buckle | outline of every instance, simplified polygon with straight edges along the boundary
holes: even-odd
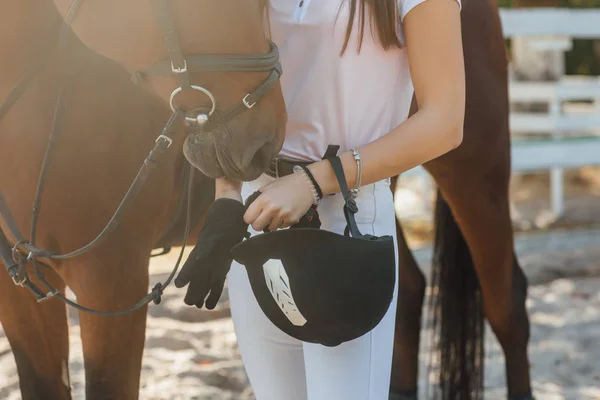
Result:
[[[248,103],[248,100],[247,100],[250,95],[250,93],[248,93],[242,100],[243,104],[249,109],[251,109],[256,103],[256,101],[251,104]]]
[[[29,277],[25,274],[21,274],[20,272],[20,268],[18,267],[14,267],[8,270],[9,274],[12,280],[15,285],[20,287],[24,287]]]
[[[159,140],[165,140],[167,143],[167,148],[168,148],[172,145],[173,141],[174,140],[165,135],[161,134],[162,135],[159,135],[155,141],[155,143],[158,143]]]
[[[179,68],[176,68],[173,63],[173,61],[171,61],[171,69],[174,74],[182,74],[187,72],[187,61],[185,60],[183,60],[183,67]]]
[[[37,298],[37,303],[42,303],[50,299],[60,293],[59,292],[59,291],[55,289],[42,295]]]

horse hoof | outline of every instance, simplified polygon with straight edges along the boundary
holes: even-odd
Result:
[[[412,392],[400,392],[390,391],[389,400],[418,400],[416,391]]]

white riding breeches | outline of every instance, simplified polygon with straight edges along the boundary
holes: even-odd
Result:
[[[232,317],[243,362],[257,400],[388,400],[389,392],[397,295],[397,280],[392,303],[382,321],[370,332],[357,339],[334,347],[302,342],[289,336],[280,330],[264,315],[253,294],[244,266],[234,262],[228,277],[228,284]],[[391,235],[396,239],[394,204],[388,180],[362,187],[356,200],[359,209],[356,218],[360,232],[379,236]],[[322,224],[321,229],[343,233],[346,223],[343,214],[343,199],[340,193],[323,199],[318,209]],[[242,194],[244,199],[272,179],[264,174],[256,181],[244,184]]]

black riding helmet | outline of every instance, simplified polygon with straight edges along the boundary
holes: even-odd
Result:
[[[345,200],[344,210],[347,226],[345,235],[319,229],[320,223],[317,212],[312,208],[299,224],[287,229],[259,234],[241,242],[232,249],[233,258],[246,267],[253,292],[263,312],[277,327],[289,335],[302,341],[334,346],[359,337],[370,331],[381,321],[392,301],[396,278],[394,245],[392,236],[361,235],[353,215],[358,211],[355,201],[350,197],[342,166],[338,157],[328,157],[336,175]]]

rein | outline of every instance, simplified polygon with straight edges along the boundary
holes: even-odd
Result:
[[[143,71],[134,73],[132,78],[137,84],[148,76],[175,74],[180,85],[171,95],[170,104],[173,113],[160,134],[114,214],[97,237],[83,247],[65,254],[58,254],[35,246],[36,231],[46,175],[59,135],[59,120],[64,110],[63,95],[70,82],[70,73],[64,73],[57,95],[53,123],[38,180],[33,206],[33,212],[30,230],[30,240],[25,239],[14,219],[4,195],[0,191],[0,217],[17,243],[12,246],[0,227],[0,256],[15,284],[28,289],[36,296],[38,303],[54,297],[81,311],[99,315],[112,316],[123,315],[139,309],[151,302],[159,305],[164,290],[173,280],[180,266],[191,227],[191,211],[194,168],[190,168],[190,172],[183,191],[187,191],[186,220],[182,247],[175,265],[165,282],[156,284],[150,292],[131,307],[116,311],[101,311],[85,307],[68,299],[46,280],[39,267],[39,259],[66,260],[86,253],[98,247],[120,224],[151,173],[172,143],[176,127],[185,120],[191,125],[209,126],[225,123],[245,110],[253,107],[277,81],[281,73],[278,50],[274,43],[270,42],[271,50],[267,55],[198,55],[185,58],[179,44],[177,33],[167,0],[153,0],[154,5],[164,37],[170,60],[160,62]],[[200,86],[191,85],[188,69],[196,71],[271,72],[259,87],[244,97],[240,103],[215,118],[211,118],[216,108],[216,101],[210,92]],[[211,111],[207,114],[197,114],[194,118],[173,103],[175,96],[183,90],[196,90],[205,93],[212,101]],[[0,106],[0,120],[24,92],[34,76],[42,67],[36,66],[25,75]],[[63,55],[66,50],[67,33],[83,0],[74,0],[65,18],[59,36],[58,47]],[[30,262],[33,266],[35,274],[45,288],[45,292],[32,282],[26,269]]]
[[[0,228],[0,257],[4,262],[8,272],[16,285],[29,289],[36,297],[38,302],[42,302],[50,298],[55,297],[78,310],[98,315],[114,316],[127,314],[141,308],[152,301],[156,304],[160,303],[163,291],[175,277],[183,258],[184,248],[183,246],[175,266],[165,282],[156,284],[151,292],[141,299],[132,307],[117,311],[103,311],[91,309],[72,301],[62,294],[46,280],[39,267],[39,258],[64,260],[84,254],[96,248],[118,227],[153,170],[173,141],[171,136],[183,118],[183,113],[179,110],[174,111],[166,126],[156,140],[154,146],[145,160],[113,216],[98,236],[89,243],[81,248],[66,254],[57,254],[40,248],[35,245],[36,230],[40,212],[42,196],[48,168],[60,133],[59,122],[64,106],[64,94],[70,83],[70,73],[64,73],[57,95],[52,127],[39,175],[33,206],[33,211],[30,232],[30,241],[26,240],[15,222],[4,195],[0,191],[0,215],[12,237],[18,242],[11,248],[4,232]],[[41,68],[36,66],[26,74],[0,107],[0,118],[2,118],[25,91],[32,79]],[[67,49],[68,30],[84,0],[74,0],[61,29],[57,46],[59,51],[64,55]],[[191,201],[191,185],[193,181],[193,171],[191,171],[186,187],[187,191],[187,208],[184,242],[186,242],[190,229]],[[31,261],[35,275],[44,286],[45,291],[32,282],[26,268]]]
[[[0,119],[2,119],[8,112],[12,106],[21,96],[25,92],[32,80],[45,64],[43,62],[33,63],[33,65],[21,79],[17,85],[9,94],[5,100],[0,105]],[[65,36],[76,15],[83,0],[74,0],[64,19],[62,28],[59,33],[59,38],[54,47],[59,47],[64,46]],[[52,49],[53,52],[56,49]]]

